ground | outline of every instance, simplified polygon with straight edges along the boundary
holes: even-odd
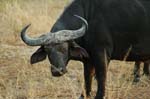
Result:
[[[27,0],[26,1],[20,0],[0,0],[0,36],[1,34],[0,41],[0,99],[78,99],[83,89],[84,84],[83,75],[83,66],[81,62],[77,61],[70,61],[67,68],[68,72],[64,76],[56,78],[51,75],[50,68],[50,63],[46,60],[42,62],[32,65],[30,63],[30,55],[39,47],[30,47],[26,45],[21,41],[20,36],[20,31],[22,27],[29,23],[32,23],[31,29],[29,29],[31,35],[36,36],[49,31],[51,27],[60,14],[63,9],[65,5],[69,3],[68,0],[61,1],[57,0],[43,0],[42,2],[39,0],[31,0],[33,1]],[[106,87],[106,99],[150,99],[150,80],[146,76],[142,76],[140,82],[135,84],[131,81],[133,81],[133,77],[132,73],[134,65],[134,62],[128,62],[112,60],[108,68]],[[92,96],[94,96],[96,91],[96,81],[94,77]],[[142,68],[141,73],[142,75]]]

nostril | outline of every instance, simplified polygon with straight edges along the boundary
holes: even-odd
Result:
[[[62,72],[64,72],[66,70],[62,68],[58,69]]]
[[[61,68],[61,72],[64,73],[68,72],[67,71],[65,68]]]
[[[57,70],[52,66],[51,67],[51,71],[54,72]]]
[[[56,68],[56,67],[52,65],[51,67],[51,71],[53,76],[60,76],[66,73],[67,72],[66,68],[61,68],[63,67],[59,68]]]

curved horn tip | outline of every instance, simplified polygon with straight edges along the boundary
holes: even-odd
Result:
[[[88,22],[86,21],[87,20],[82,17],[78,15],[73,15],[83,21],[86,25],[86,26],[88,30]]]
[[[22,29],[21,34],[25,32],[31,25],[32,24],[29,24],[27,25]]]
[[[31,23],[25,26],[26,29],[31,26]]]

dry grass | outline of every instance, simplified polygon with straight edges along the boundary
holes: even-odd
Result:
[[[0,10],[1,11],[0,14],[0,32],[3,37],[0,40],[1,41],[6,41],[10,43],[12,42],[13,43],[19,40],[20,30],[26,25],[30,23],[32,24],[32,28],[30,30],[34,33],[38,34],[39,33],[44,33],[50,30],[51,25],[52,26],[56,19],[64,8],[64,6],[67,2],[68,4],[68,0],[30,0],[2,0],[0,4],[1,5]]]
[[[53,78],[50,72],[49,63],[47,60],[37,64],[33,65],[29,64],[30,55],[34,52],[36,48],[26,46],[20,39],[20,31],[23,26],[29,23],[32,23],[32,26],[29,31],[33,31],[32,35],[39,35],[40,33],[44,33],[48,31],[55,21],[60,14],[66,4],[69,3],[69,0],[0,0],[0,36],[1,34],[0,41],[0,99],[78,99],[82,91],[83,85],[83,70],[82,63],[73,61],[70,62],[68,68],[68,73],[62,77],[58,78]],[[150,99],[150,82],[146,77],[142,77],[142,81],[137,84],[132,84],[133,77],[132,73],[133,69],[133,62],[129,63],[117,61],[112,61],[109,66],[107,75],[106,96],[107,99]],[[94,97],[96,90],[96,81],[94,80],[93,86],[93,90],[92,94]]]

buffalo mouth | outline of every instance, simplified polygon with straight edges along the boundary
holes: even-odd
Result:
[[[56,68],[56,67],[52,65],[51,68],[51,70],[52,76],[59,77],[63,75],[67,72],[66,68]]]

